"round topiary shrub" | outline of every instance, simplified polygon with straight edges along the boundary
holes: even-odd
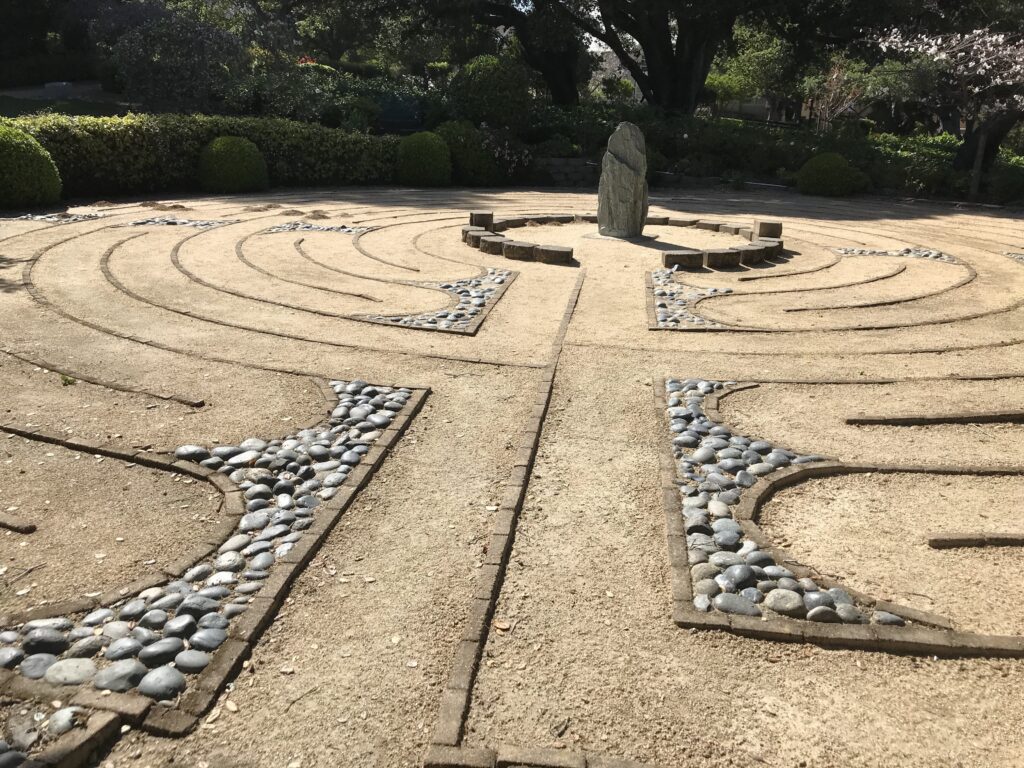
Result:
[[[443,186],[451,184],[452,174],[451,153],[443,138],[433,132],[420,132],[406,137],[401,140],[398,151],[398,176],[401,183],[412,186]]]
[[[19,208],[53,204],[59,200],[62,188],[61,179],[57,168],[50,155],[34,137],[12,127],[0,125],[0,208]]]
[[[453,79],[449,90],[453,108],[457,115],[479,125],[514,127],[521,125],[527,116],[531,101],[528,72],[519,64],[490,55],[477,57],[466,64]]]
[[[210,192],[231,193],[261,191],[270,187],[266,162],[257,146],[247,139],[234,136],[223,136],[214,139],[204,148],[200,156],[199,171],[200,184],[203,189]]]
[[[836,197],[850,195],[865,189],[869,181],[865,174],[851,165],[847,159],[837,153],[823,153],[813,157],[804,164],[797,174],[796,181],[797,188],[800,193],[810,195],[832,196]]]
[[[493,155],[486,146],[483,133],[467,121],[449,121],[436,127],[436,133],[443,138],[450,150],[454,180],[457,184],[471,186],[496,186],[507,180],[498,165]]]

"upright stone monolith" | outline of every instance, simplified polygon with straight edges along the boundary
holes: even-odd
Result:
[[[611,136],[604,156],[599,187],[598,218],[600,235],[621,238],[639,237],[642,233],[648,209],[648,190],[646,178],[647,167],[644,136],[637,126],[628,122],[621,122]]]

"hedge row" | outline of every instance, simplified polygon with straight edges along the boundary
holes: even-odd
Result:
[[[153,115],[131,114],[121,117],[80,117],[44,114],[6,121],[35,137],[50,153],[60,171],[66,196],[89,196],[199,190],[199,153],[213,139],[226,135],[242,137],[256,144],[265,159],[272,186],[309,186],[388,183],[394,179],[398,141],[394,136],[371,136],[282,119],[189,115]]]

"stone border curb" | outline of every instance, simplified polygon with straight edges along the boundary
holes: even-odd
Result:
[[[116,713],[101,711],[92,713],[83,728],[75,728],[61,736],[46,748],[43,752],[21,764],[22,768],[45,766],[49,768],[82,768],[93,763],[95,756],[109,748],[120,735],[121,720]]]
[[[838,647],[885,652],[956,657],[965,656],[1024,657],[1024,637],[987,635],[952,630],[952,622],[946,617],[875,599],[799,563],[784,549],[773,545],[758,526],[759,512],[765,503],[780,490],[812,478],[861,473],[901,473],[1003,475],[1024,475],[1024,469],[995,469],[988,467],[935,467],[855,464],[827,461],[784,468],[758,480],[733,509],[733,515],[747,537],[799,577],[812,577],[826,588],[842,587],[859,603],[896,614],[919,625],[902,627],[867,624],[823,624],[790,619],[740,616],[717,612],[701,613],[692,606],[693,595],[681,503],[675,481],[675,461],[670,448],[664,447],[660,457],[660,471],[671,579],[672,620],[678,627],[690,629],[716,629],[758,639],[809,643],[827,647]],[[654,404],[661,419],[664,413],[666,397],[663,377],[653,376]],[[705,412],[714,419],[717,415],[717,402],[732,391],[758,385],[748,382],[720,393],[706,404]]]
[[[586,273],[582,270],[570,295],[552,347],[552,358],[536,388],[536,398],[531,416],[520,436],[516,458],[511,474],[505,483],[502,497],[491,532],[485,562],[478,574],[466,624],[458,645],[446,687],[441,695],[437,718],[430,740],[431,746],[450,750],[460,747],[479,663],[489,634],[490,625],[514,542],[516,529],[552,394],[556,372],[569,323],[580,296]],[[476,765],[473,762],[449,762],[445,765]]]
[[[928,546],[934,549],[972,548],[1003,546],[1024,546],[1024,534],[1014,533],[980,533],[952,534],[937,534],[927,537]]]
[[[937,415],[856,416],[845,418],[845,424],[852,425],[913,426],[951,424],[992,423],[1024,423],[1024,410],[1011,410],[1007,411],[960,412]]]
[[[93,689],[53,686],[41,680],[30,680],[0,669],[0,693],[19,699],[53,700],[74,693],[74,701],[88,706],[107,709],[130,722],[140,723],[143,730],[160,736],[179,737],[191,731],[216,700],[225,686],[238,672],[262,632],[269,626],[295,580],[318,551],[339,520],[370,480],[423,407],[430,390],[425,387],[406,387],[413,392],[407,405],[366,454],[365,460],[353,470],[335,497],[321,507],[307,533],[288,554],[278,559],[274,574],[265,581],[265,587],[251,599],[248,609],[230,624],[227,639],[213,655],[211,662],[192,682],[179,699],[177,708],[154,706],[152,700],[139,694],[102,695]],[[206,541],[199,545],[198,556],[189,555],[167,569],[107,593],[93,601],[85,599],[45,606],[47,613],[29,612],[0,618],[0,625],[19,624],[26,620],[87,611],[99,605],[113,604],[136,591],[159,585],[176,576],[220,546],[245,510],[242,494],[221,474],[188,463],[139,458],[81,441],[76,442],[38,431],[0,424],[0,431],[116,458],[206,480],[224,495],[225,531],[207,533]]]

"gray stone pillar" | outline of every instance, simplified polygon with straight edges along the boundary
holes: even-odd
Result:
[[[636,125],[622,121],[611,136],[603,160],[599,191],[598,214],[599,231],[602,235],[622,238],[637,237],[642,234],[648,209],[648,190],[646,178],[647,167],[644,136]]]

